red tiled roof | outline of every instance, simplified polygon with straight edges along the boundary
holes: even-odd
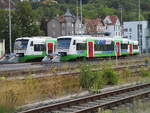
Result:
[[[111,25],[117,24],[116,23],[119,18],[116,16],[108,16],[105,18],[109,18],[111,21]]]
[[[85,24],[93,26],[96,25],[100,24],[102,22],[101,19],[99,18],[95,19],[86,19],[84,20]],[[102,23],[102,24],[103,24],[104,23]]]
[[[100,18],[96,18],[98,19],[85,19],[84,22],[86,26],[86,32],[89,33],[96,32],[100,32],[96,30],[98,30],[97,27],[98,26],[104,26],[104,24]]]
[[[57,18],[59,22],[64,22],[65,21],[64,16],[65,15],[62,15],[58,17]]]

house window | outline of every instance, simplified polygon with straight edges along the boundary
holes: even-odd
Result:
[[[125,30],[124,28],[124,32],[128,32],[128,31],[127,27]]]
[[[72,24],[72,27],[74,27],[74,24]]]
[[[142,32],[142,24],[138,24],[137,29],[138,27],[138,31]]]
[[[140,30],[142,33],[142,24],[140,24]]]
[[[132,29],[130,27],[129,31],[132,32]]]

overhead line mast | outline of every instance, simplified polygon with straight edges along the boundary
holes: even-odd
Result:
[[[82,0],[80,0],[80,5],[81,17],[81,25],[83,20],[82,7]]]
[[[12,49],[11,44],[12,46],[11,39],[11,11],[10,0],[9,1],[9,39],[10,51],[10,55],[12,53]]]

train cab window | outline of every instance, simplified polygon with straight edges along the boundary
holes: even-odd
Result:
[[[33,46],[33,41],[31,41],[30,46]]]
[[[73,43],[73,45],[76,45],[76,40],[74,40]]]
[[[35,44],[34,47],[34,51],[44,51],[45,49],[45,45],[43,44]]]

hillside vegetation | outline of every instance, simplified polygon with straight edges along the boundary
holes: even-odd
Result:
[[[138,9],[139,11],[138,4],[138,0],[82,0],[83,2],[83,16],[86,18],[91,18],[102,17],[102,18],[106,16],[107,15],[118,15],[119,18],[121,14],[121,7],[123,10],[123,20],[125,21],[134,20],[138,20]],[[36,3],[32,3],[32,7],[42,15],[41,17],[49,17],[51,18],[59,14],[59,15],[63,14],[66,10],[68,7],[74,15],[76,15],[77,9],[77,0],[54,0],[58,2],[56,3],[51,2],[53,0],[47,0],[45,1],[49,1],[49,3],[42,4]],[[141,0],[141,20],[146,20],[149,18],[150,12],[150,0]],[[79,3],[80,0],[78,1],[78,5]]]

